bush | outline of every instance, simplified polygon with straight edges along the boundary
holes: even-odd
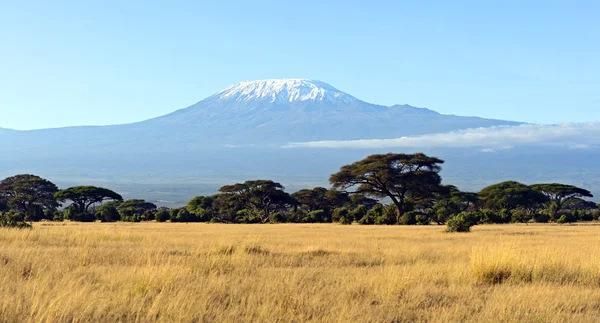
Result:
[[[171,222],[198,222],[198,218],[193,214],[191,214],[185,207],[180,209],[172,209],[170,213]],[[238,215],[243,219],[241,222],[248,223],[255,223],[252,218],[250,218],[247,212],[243,212]],[[244,211],[246,210],[241,210]]]
[[[118,211],[117,208],[111,205],[106,205],[99,207],[96,213],[96,219],[101,221],[102,222],[115,222],[120,220],[121,216]]]
[[[16,228],[20,229],[31,228],[32,226],[24,221],[24,216],[20,213],[12,211],[0,213],[0,227],[5,228]]]
[[[80,212],[82,213],[75,212],[74,214],[73,212],[71,219],[72,221],[83,222],[94,222],[97,220],[96,219],[95,215],[89,212]]]
[[[340,222],[343,217],[347,217],[349,212],[347,208],[343,207],[339,208],[335,208],[333,211],[332,216],[332,222]]]
[[[592,212],[580,210],[574,210],[572,213],[572,217],[574,218],[578,221],[593,221],[594,219]]]
[[[424,214],[420,214],[416,216],[416,220],[417,224],[422,225],[428,225],[431,223],[431,219],[428,215]]]
[[[53,217],[53,221],[64,221],[64,212],[59,210],[58,210],[56,212],[55,210]]]
[[[349,225],[353,223],[354,222],[354,218],[351,213],[349,213],[339,219],[339,223],[345,225]]]
[[[142,220],[142,216],[139,214],[133,214],[129,215],[121,215],[121,220],[124,222],[141,222]]]
[[[592,212],[591,210],[592,217],[594,221],[595,221],[599,220],[600,216],[600,210],[593,210]]]
[[[63,214],[64,214],[64,219],[77,222],[95,222],[97,217],[93,214],[88,212],[78,212],[73,208],[67,208]]]
[[[409,211],[411,212],[405,212],[400,218],[399,224],[404,225],[415,225],[417,224],[417,220],[416,219],[417,213],[413,211]]]
[[[270,215],[270,223],[286,223],[288,218],[287,214],[282,212],[276,212],[271,214]]]
[[[368,211],[366,206],[364,205],[360,205],[349,211],[349,214],[348,214],[352,221],[352,222],[357,221],[358,221],[364,217]]]
[[[563,214],[556,222],[560,224],[571,223],[576,222],[575,216],[574,218],[571,214]]]
[[[325,220],[326,214],[324,210],[316,210],[311,212],[307,213],[303,220],[304,223],[316,223],[327,222],[323,220]]]
[[[165,222],[170,219],[170,215],[167,209],[159,209],[155,214],[155,220],[158,222]]]
[[[470,214],[466,212],[463,212],[459,214],[452,217],[447,221],[446,226],[447,226],[446,231],[449,232],[470,232],[471,228],[474,224],[473,220]]]
[[[397,209],[395,205],[391,204],[382,208],[382,212],[380,216],[375,219],[375,224],[380,224],[389,225],[396,224],[396,213]]]
[[[547,223],[550,221],[551,217],[547,214],[543,212],[538,213],[534,214],[533,218],[534,222],[541,223]]]
[[[501,218],[499,217],[497,213],[489,209],[483,209],[477,211],[472,214],[472,217],[476,219],[477,223],[486,224],[490,224],[499,223],[501,222]]]
[[[523,223],[528,222],[532,219],[532,215],[527,210],[523,209],[516,209],[512,211],[511,222],[516,223]]]

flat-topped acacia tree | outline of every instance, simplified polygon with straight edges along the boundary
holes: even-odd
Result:
[[[284,187],[279,183],[268,180],[252,180],[242,183],[238,183],[224,186],[219,189],[221,197],[229,201],[221,205],[228,205],[231,209],[245,210],[258,218],[261,223],[266,223],[270,221],[271,214],[276,211],[297,203],[288,193],[284,192]]]
[[[25,213],[29,218],[37,212],[44,209],[52,209],[58,206],[54,195],[58,190],[57,186],[53,183],[36,175],[25,174],[13,176],[0,181],[0,198],[6,202],[7,206],[17,211]]]
[[[547,197],[549,201],[548,209],[555,215],[558,212],[564,207],[566,201],[577,198],[593,198],[592,193],[588,190],[571,185],[556,183],[551,183],[547,184],[536,184],[530,186],[532,189],[541,193]]]
[[[100,203],[106,200],[122,201],[123,200],[122,196],[112,190],[100,187],[90,186],[76,186],[60,191],[55,194],[56,199],[62,202],[69,200],[72,201],[73,205],[78,212],[87,212],[90,206],[97,203]]]
[[[353,193],[358,193],[377,198],[390,198],[396,207],[396,222],[398,223],[405,211],[406,202],[410,199],[416,201],[432,197],[434,193],[442,190],[440,173],[443,160],[420,153],[412,154],[399,154],[389,153],[387,154],[374,154],[354,163],[341,167],[340,171],[331,175],[329,181],[335,189],[345,190],[354,189]]]

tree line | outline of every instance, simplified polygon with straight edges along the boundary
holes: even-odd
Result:
[[[57,221],[68,220],[86,222],[100,221],[104,222],[127,221],[246,223],[330,223],[374,225],[411,225],[446,224],[450,231],[468,231],[474,224],[544,222],[563,223],[598,220],[600,212],[598,205],[585,199],[594,197],[590,191],[576,186],[554,183],[527,185],[514,181],[507,181],[489,186],[478,192],[464,192],[451,185],[443,185],[440,173],[443,160],[423,154],[389,154],[373,154],[364,159],[342,167],[329,178],[330,188],[319,187],[288,193],[281,184],[270,180],[253,180],[221,187],[218,193],[211,196],[196,196],[185,207],[168,209],[140,199],[124,200],[121,195],[109,189],[92,186],[78,186],[61,190],[53,183],[38,176],[25,174],[8,177],[0,182],[0,226],[28,226],[27,222],[46,220]]]

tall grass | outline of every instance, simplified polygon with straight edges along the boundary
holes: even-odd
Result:
[[[325,322],[505,322],[528,321],[551,322],[600,322],[600,226],[509,225],[505,226],[476,226],[471,234],[448,234],[439,226],[407,227],[399,226],[281,225],[139,224],[36,224],[33,230],[0,229],[0,322],[98,322],[102,321],[173,322],[269,321],[286,322],[316,321]]]

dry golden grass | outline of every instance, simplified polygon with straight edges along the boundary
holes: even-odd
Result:
[[[433,322],[600,322],[600,225],[531,225],[477,226],[468,234],[446,234],[443,227],[304,225],[222,225],[200,224],[110,224],[42,223],[29,230],[0,230],[0,321],[13,322],[104,322],[108,321],[163,322],[263,321],[390,322],[426,321]]]

